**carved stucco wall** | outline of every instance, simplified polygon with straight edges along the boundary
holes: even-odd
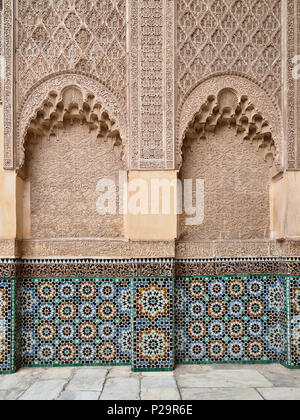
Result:
[[[237,72],[252,77],[265,86],[271,95],[280,103],[281,97],[281,0],[276,0],[181,0],[177,2],[178,11],[177,30],[177,41],[178,95],[180,103],[187,92],[202,78],[210,74],[227,71]]]
[[[70,84],[71,77],[91,86],[94,95],[100,90],[111,104],[117,103],[119,112],[123,113],[126,106],[127,59],[126,54],[126,0],[42,0],[5,0],[3,17],[4,25],[4,52],[6,59],[6,80],[4,92],[6,119],[4,127],[5,139],[4,167],[8,168],[19,167],[22,159],[19,153],[25,136],[24,127],[32,116],[28,114],[28,104],[37,107],[38,91],[41,95],[41,86],[44,86],[42,100],[46,99],[51,88],[61,88]],[[50,90],[46,85],[49,80]],[[123,123],[124,130],[127,123]],[[66,79],[61,78],[62,73]]]
[[[235,88],[239,101],[244,95],[267,123],[274,143],[274,167],[278,173],[284,167],[295,168],[300,166],[299,83],[291,77],[292,59],[299,51],[299,23],[300,0],[243,0],[127,0],[43,0],[4,0],[3,23],[3,44],[6,74],[3,92],[4,102],[4,168],[21,168],[24,160],[24,140],[29,127],[53,92],[59,95],[66,86],[76,85],[86,96],[91,95],[101,104],[115,123],[123,142],[124,167],[131,169],[180,169],[182,157],[181,148],[187,129],[209,96],[216,96],[223,88]],[[264,165],[263,156],[257,165]],[[92,134],[88,141],[94,141]],[[232,140],[230,131],[228,141]]]
[[[234,89],[224,88],[216,96],[210,95],[189,124],[184,134],[184,139],[182,147],[183,159],[180,176],[183,183],[185,179],[204,180],[204,219],[202,224],[197,226],[186,226],[185,222],[186,214],[182,215],[180,219],[180,240],[193,241],[206,240],[211,241],[234,240],[264,240],[270,238],[270,204],[269,189],[273,164],[276,156],[276,145],[272,137],[271,128],[268,122],[254,106],[246,95],[239,97]],[[194,190],[194,204],[196,199]]]
[[[214,106],[218,106],[217,99],[218,94],[225,89],[233,89],[237,98],[238,103],[244,97],[246,97],[251,110],[250,114],[243,108],[242,113],[246,119],[246,127],[252,124],[252,116],[259,115],[264,118],[267,123],[276,148],[275,153],[275,167],[278,172],[283,169],[283,157],[284,149],[283,138],[282,121],[280,108],[268,94],[265,89],[253,81],[238,75],[225,75],[208,76],[191,91],[178,111],[177,115],[176,128],[177,137],[176,142],[176,163],[179,168],[182,161],[182,155],[181,150],[186,131],[189,125],[196,115],[207,102],[210,97],[215,98],[210,105],[209,112],[203,114],[203,122],[206,123],[206,119],[212,116],[214,112]],[[235,108],[230,108],[231,116],[235,118]]]
[[[287,61],[285,83],[287,93],[284,104],[285,129],[287,133],[287,154],[286,159],[287,167],[293,169],[300,168],[300,86],[300,79],[295,79],[293,76],[293,71],[295,64],[294,57],[299,56],[300,54],[300,0],[290,0],[285,3],[286,23],[286,57]]]
[[[28,165],[28,176],[30,180],[31,226],[31,238],[38,238],[105,238],[122,236],[122,229],[123,225],[122,216],[100,216],[96,210],[96,203],[100,193],[95,190],[99,180],[106,177],[117,182],[118,178],[118,171],[122,169],[122,162],[118,153],[109,140],[98,138],[95,131],[89,132],[88,126],[75,123],[71,126],[67,125],[62,129],[58,129],[55,136],[48,137],[44,136],[38,140],[36,145],[33,140],[28,146],[31,156]]]
[[[208,132],[204,138],[200,135],[188,145],[184,146],[184,154],[183,163],[180,173],[180,179],[203,179],[205,184],[204,221],[200,226],[185,226],[185,213],[180,218],[180,240],[190,241],[209,240],[207,241],[267,239],[270,235],[269,225],[270,221],[269,198],[270,162],[264,160],[264,150],[257,151],[257,145],[243,139],[243,134],[237,134],[234,128],[225,125],[217,128],[215,132]]]
[[[122,236],[122,216],[106,215],[101,217],[96,209],[97,200],[100,194],[96,189],[99,181],[104,178],[112,179],[118,185],[119,171],[124,168],[122,145],[122,141],[113,121],[111,121],[108,114],[92,96],[85,98],[81,90],[74,86],[64,89],[60,96],[53,93],[28,126],[25,143],[26,157],[24,167],[19,172],[30,184],[28,201],[30,205],[30,238],[113,238]]]
[[[95,76],[110,88],[122,103],[124,105],[126,98],[126,58],[125,49],[126,33],[125,22],[126,2],[122,0],[99,0],[95,1],[79,0],[17,0],[15,14],[16,24],[16,69],[19,83],[17,97],[18,104],[22,104],[29,90],[44,77],[62,71],[76,71]]]

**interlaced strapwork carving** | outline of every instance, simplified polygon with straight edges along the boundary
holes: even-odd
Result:
[[[276,149],[269,124],[248,100],[247,95],[238,99],[233,91],[229,89],[225,89],[219,93],[218,97],[213,96],[209,96],[187,128],[184,136],[183,145],[183,149],[187,149],[195,139],[206,139],[207,132],[214,132],[219,127],[227,125],[236,129],[236,132],[242,135],[244,140],[252,143],[256,143],[259,150],[263,151],[264,160],[270,163],[271,167],[276,159]]]
[[[21,103],[29,89],[42,78],[50,74],[65,71],[76,71],[96,76],[104,83],[125,103],[126,93],[126,10],[126,0],[18,0],[17,17],[17,51],[16,55],[18,80],[18,101]]]
[[[209,1],[203,0],[180,0],[177,2],[178,8],[178,66],[179,100],[201,79],[212,73],[228,71],[236,72],[248,75],[264,85],[275,99],[280,103],[281,69],[281,0],[213,0]]]

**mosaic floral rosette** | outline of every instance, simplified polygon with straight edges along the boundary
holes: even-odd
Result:
[[[216,276],[182,277],[176,279],[176,362],[183,363],[200,363],[223,362],[227,363],[244,362],[264,362],[277,361],[286,362],[287,346],[286,299],[285,277],[281,276],[253,276]]]
[[[132,279],[132,321],[133,333],[132,356],[132,366],[133,370],[168,370],[172,369],[174,365],[173,344],[174,325],[173,322],[173,279],[163,278],[157,278],[153,279]]]
[[[131,336],[130,319],[130,280],[126,279],[72,278],[67,279],[55,278],[47,279],[23,279],[22,284],[22,357],[24,366],[75,365],[121,365],[130,363]]]

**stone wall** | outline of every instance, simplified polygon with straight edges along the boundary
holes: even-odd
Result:
[[[300,251],[298,210],[300,150],[299,81],[295,75],[295,57],[300,54],[299,0],[45,0],[4,0],[0,14],[2,51],[5,80],[1,80],[0,157],[0,257],[13,259],[1,261],[0,296],[0,370],[12,372],[20,365],[131,363],[134,369],[172,369],[175,362],[242,361],[279,361],[291,367],[299,366],[298,280]],[[205,210],[203,223],[194,227],[185,225],[185,215],[165,215],[159,206],[159,214],[101,216],[96,212],[97,182],[104,177],[117,180],[119,170],[124,170],[126,180],[140,178],[148,184],[154,179],[201,178],[205,183]],[[250,326],[256,323],[262,325],[262,337],[254,337]],[[222,332],[220,339],[211,332],[215,318]],[[80,342],[71,336],[74,331],[84,334]],[[178,197],[180,190],[177,184],[170,200]],[[206,295],[202,298],[198,284],[204,285]],[[128,339],[132,343],[132,355],[128,349]],[[80,297],[74,302],[72,290]],[[133,301],[128,309],[129,293]]]

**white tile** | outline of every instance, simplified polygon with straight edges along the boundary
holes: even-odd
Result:
[[[100,393],[92,391],[65,391],[63,392],[62,392],[58,399],[59,400],[69,400],[73,401],[90,400],[98,400],[100,395]]]
[[[37,381],[26,390],[19,399],[22,400],[53,400],[57,398],[62,391],[64,386],[67,382],[64,380],[48,380],[46,381]]]
[[[247,387],[251,388],[262,387],[272,387],[272,383],[270,382],[259,373],[257,371],[248,369],[250,370],[218,370],[202,373],[198,375],[183,375],[177,377],[177,381],[180,388],[232,388]]]
[[[106,380],[102,394],[100,400],[139,400],[140,382],[138,378],[124,378],[120,377],[118,378],[111,378]]]
[[[102,390],[103,384],[108,371],[108,370],[104,368],[100,368],[94,369],[87,368],[85,369],[80,369],[76,370],[74,375],[71,379],[69,383],[66,388],[67,391],[75,390],[86,391],[95,391],[100,393]]]
[[[144,371],[146,372],[141,372],[141,375],[144,377],[172,377],[174,376],[174,372],[172,371],[165,371],[160,372],[154,371]]]
[[[62,379],[69,379],[74,371],[74,368],[62,367],[58,368],[50,368],[41,373],[41,375],[39,377],[40,380]]]
[[[34,380],[31,375],[21,375],[13,374],[11,375],[1,375],[0,378],[0,390],[6,391],[7,390],[15,389],[22,390],[26,390],[31,384]]]
[[[244,400],[264,400],[255,389],[251,388],[240,388],[242,389],[234,388],[182,388],[181,391],[182,400]]]
[[[16,400],[21,396],[24,391],[20,390],[11,390],[7,391],[0,391],[0,401],[9,400]]]
[[[158,376],[152,377],[154,376],[143,377],[141,381],[141,400],[179,400],[180,396],[174,376],[168,375],[164,376]]]
[[[258,390],[265,400],[300,400],[300,388],[259,388]]]
[[[119,367],[114,367],[110,369],[108,376],[108,378],[121,377],[130,377],[131,373],[132,373],[131,370],[130,366],[117,366]]]
[[[141,389],[142,391],[147,388],[152,387],[177,387],[175,379],[173,376],[160,376],[152,377],[154,376],[150,376],[148,377],[143,377],[141,380]]]

